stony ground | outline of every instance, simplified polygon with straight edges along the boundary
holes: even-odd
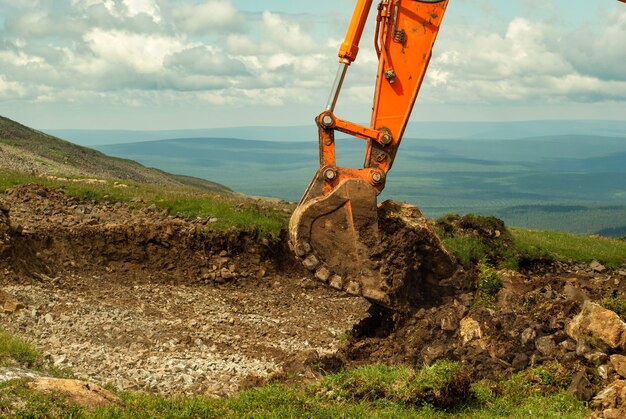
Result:
[[[611,270],[596,262],[589,264],[536,264],[523,272],[501,271],[502,287],[489,304],[480,304],[476,298],[477,272],[458,269],[451,277],[423,284],[415,307],[405,312],[392,312],[318,284],[294,258],[283,243],[259,239],[254,232],[235,231],[216,232],[210,229],[211,219],[173,218],[138,200],[127,204],[88,201],[70,197],[61,191],[26,184],[0,197],[0,325],[28,340],[60,368],[70,367],[76,375],[102,384],[111,383],[122,389],[139,389],[167,394],[182,393],[228,395],[262,378],[285,370],[300,379],[312,378],[306,364],[315,358],[328,369],[380,362],[418,366],[445,358],[460,360],[470,368],[475,378],[503,379],[518,371],[559,362],[575,376],[569,389],[582,400],[591,401],[609,418],[626,414],[626,325],[615,312],[602,307],[602,302],[608,295],[623,299],[626,294],[626,264]]]
[[[265,251],[250,243],[245,235],[230,237],[225,233],[206,238],[195,229],[206,221],[173,219],[150,210],[136,211],[133,204],[99,204],[75,200],[62,193],[34,186],[18,188],[4,198],[4,208],[10,207],[11,221],[21,232],[19,237],[4,241],[5,264],[0,270],[1,302],[6,309],[0,313],[0,325],[23,337],[44,353],[58,368],[70,368],[77,376],[101,383],[111,383],[122,389],[139,389],[165,393],[205,393],[223,396],[237,391],[241,385],[280,371],[284,364],[297,363],[301,354],[325,355],[334,352],[348,330],[366,311],[368,304],[361,299],[341,294],[313,282],[297,265],[284,262],[281,248]],[[117,236],[128,234],[129,240]]]

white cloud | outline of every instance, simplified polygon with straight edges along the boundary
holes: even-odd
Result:
[[[321,31],[318,21],[304,16],[265,12],[255,14],[239,12],[230,0],[92,0],[9,2],[0,0],[0,10],[5,24],[0,27],[0,86],[2,98],[29,101],[66,101],[97,100],[131,105],[188,100],[230,106],[258,105],[277,106],[299,103],[323,105],[337,64],[336,51],[341,40],[336,31]],[[481,24],[462,26],[444,24],[427,77],[425,101],[442,103],[525,104],[566,101],[593,102],[626,100],[626,74],[623,70],[626,57],[626,9],[601,17],[602,24],[566,28],[562,22],[515,18],[498,27]],[[358,60],[350,69],[341,104],[356,108],[362,104],[366,113],[371,103],[377,57],[370,47],[372,33],[364,35]],[[489,0],[481,0],[478,5],[486,16],[496,15]]]
[[[128,15],[132,17],[143,13],[151,17],[153,21],[157,23],[161,21],[160,9],[158,5],[152,0],[123,0],[123,4],[124,4],[128,11]]]
[[[242,30],[245,21],[232,4],[227,0],[209,0],[203,3],[195,4],[188,2],[176,5],[172,8],[171,13],[176,19],[179,26],[189,32],[196,33],[237,32]]]
[[[83,37],[97,58],[104,60],[110,65],[124,64],[140,73],[158,72],[162,69],[165,57],[184,50],[187,45],[184,40],[162,36],[147,35],[117,31],[107,31],[100,29],[93,29]]]
[[[426,81],[432,86],[428,100],[451,103],[530,103],[568,101],[582,102],[626,99],[626,84],[615,82],[616,72],[626,81],[626,76],[617,62],[626,63],[626,47],[617,38],[626,39],[626,25],[621,25],[621,17],[615,17],[613,22],[598,30],[599,34],[591,35],[583,30],[579,37],[562,35],[569,32],[557,25],[517,18],[510,21],[504,33],[492,32],[478,26],[468,34],[466,28],[445,28],[444,31],[450,31],[437,46]]]

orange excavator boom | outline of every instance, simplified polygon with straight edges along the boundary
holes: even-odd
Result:
[[[316,119],[318,127],[320,166],[293,215],[290,221],[290,245],[306,267],[315,273],[316,277],[336,288],[360,295],[381,304],[390,305],[387,287],[380,275],[380,266],[371,260],[371,250],[379,241],[376,197],[383,189],[429,63],[433,46],[449,0],[382,0],[377,8],[374,45],[379,59],[379,63],[370,126],[365,126],[338,118],[334,112],[348,68],[357,57],[360,42],[372,5],[372,0],[358,0],[346,37],[339,50],[339,67],[326,108]],[[366,151],[362,168],[337,167],[335,149],[335,130],[366,141]]]

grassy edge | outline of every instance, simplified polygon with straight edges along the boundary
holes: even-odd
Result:
[[[443,360],[417,370],[406,367],[392,367],[380,364],[372,365],[325,376],[318,382],[307,387],[298,387],[275,383],[245,391],[226,399],[214,399],[204,396],[167,396],[133,392],[119,392],[122,404],[89,410],[70,403],[61,394],[45,394],[34,392],[23,379],[0,384],[0,415],[11,417],[136,418],[152,417],[183,418],[193,417],[214,418],[263,417],[312,417],[317,418],[340,417],[355,418],[370,417],[429,418],[465,417],[471,418],[510,417],[528,417],[536,413],[544,417],[582,418],[591,415],[588,407],[565,391],[564,387],[569,377],[557,363],[527,370],[499,383],[480,381],[473,383],[465,396],[454,399],[454,405],[444,408],[434,406],[432,396],[438,394],[442,401],[449,396],[441,390],[456,381],[464,366],[455,362]]]
[[[8,170],[0,170],[0,192],[4,192],[13,187],[25,184],[36,184],[51,188],[62,189],[72,196],[88,200],[116,202],[133,202],[137,208],[146,207],[153,205],[169,215],[208,218],[214,221],[207,225],[213,230],[226,230],[231,228],[257,231],[261,237],[277,237],[287,225],[288,213],[284,210],[289,207],[283,204],[284,208],[267,200],[255,199],[234,194],[225,194],[206,192],[191,188],[176,188],[144,184],[128,181],[123,182],[115,180],[103,179],[98,182],[90,182],[83,179],[50,179]]]

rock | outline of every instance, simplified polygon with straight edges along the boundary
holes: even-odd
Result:
[[[24,305],[17,300],[9,300],[4,302],[3,309],[5,313],[7,313],[11,314],[25,307],[24,306]]]
[[[576,350],[577,346],[575,341],[574,343],[574,341],[570,339],[566,339],[559,344],[560,347],[569,352],[577,351]]]
[[[604,365],[600,365],[597,369],[598,374],[603,380],[607,380],[610,375],[615,372],[615,371],[614,367],[610,364],[602,364]]]
[[[550,357],[554,355],[556,351],[557,347],[553,337],[551,336],[543,336],[535,339],[535,346],[540,353],[546,357]]]
[[[121,404],[121,400],[116,395],[96,384],[78,380],[67,379],[41,378],[36,378],[27,385],[37,391],[47,393],[60,393],[67,397],[71,403],[90,409],[106,406],[112,404]]]
[[[43,317],[45,323],[50,324],[54,323],[54,321],[53,316],[49,313],[45,315],[44,318]]]
[[[466,317],[460,321],[460,335],[464,345],[471,341],[475,339],[479,339],[483,337],[483,334],[480,325],[477,321],[470,317]]]
[[[313,271],[318,267],[320,263],[318,258],[314,255],[309,255],[305,260],[304,258],[303,264],[309,271]]]
[[[563,287],[563,293],[567,299],[574,301],[581,304],[585,301],[590,299],[589,298],[586,293],[579,288],[573,285],[568,283]]]
[[[586,301],[583,305],[582,311],[569,322],[566,327],[566,333],[573,339],[578,342],[583,341],[588,341],[592,346],[600,349],[604,346],[608,346],[612,349],[622,349],[626,348],[626,325],[616,313],[590,301]]]
[[[516,354],[512,362],[511,363],[512,367],[517,371],[520,371],[525,370],[529,363],[529,357],[524,353],[519,353],[517,354]]]
[[[569,392],[575,396],[578,400],[587,402],[591,399],[594,393],[593,387],[584,370],[582,370],[575,374],[570,385],[568,389]]]
[[[535,340],[536,336],[536,331],[532,328],[526,328],[522,333],[521,337],[521,341],[522,345],[525,345],[534,340]]]
[[[622,378],[626,378],[626,356],[617,354],[610,356],[610,360],[612,365],[615,370]]]
[[[322,266],[316,271],[315,276],[317,279],[323,282],[327,282],[328,281],[330,276],[330,272],[327,268]]]
[[[591,403],[591,407],[597,410],[602,410],[602,418],[622,418],[626,417],[626,380],[617,380],[612,383],[594,397]]]
[[[589,264],[589,266],[594,272],[601,273],[605,271],[606,269],[606,267],[597,261],[595,260]]]
[[[445,331],[454,331],[458,329],[459,324],[458,319],[455,314],[454,312],[447,312],[441,317],[440,322],[441,329]]]

